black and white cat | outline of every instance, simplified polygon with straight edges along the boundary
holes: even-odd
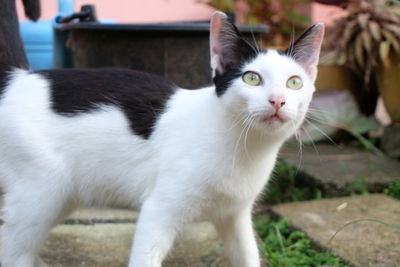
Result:
[[[16,69],[11,72],[6,86],[0,89],[0,184],[5,193],[1,234],[0,262],[2,267],[22,267],[45,266],[36,254],[50,229],[79,205],[115,205],[141,208],[129,263],[130,267],[159,267],[171,248],[176,234],[183,225],[197,219],[207,219],[215,225],[232,265],[236,267],[260,267],[258,251],[252,227],[251,213],[254,202],[268,180],[279,150],[286,139],[293,135],[303,121],[313,94],[320,48],[325,26],[316,23],[285,51],[258,50],[242,39],[235,26],[229,22],[225,14],[217,11],[212,17],[210,38],[211,60],[214,86],[196,90],[185,90],[155,75],[121,69],[97,70],[52,70],[33,72]]]

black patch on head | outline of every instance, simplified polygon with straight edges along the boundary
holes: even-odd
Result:
[[[223,21],[223,25],[220,34],[220,41],[223,47],[221,54],[221,59],[224,70],[222,74],[217,68],[213,81],[216,87],[216,92],[218,96],[222,96],[230,86],[232,81],[242,75],[241,70],[244,64],[251,61],[256,57],[258,52],[256,48],[257,46],[253,45],[243,37],[237,28],[230,20],[225,20],[227,21]],[[226,45],[223,43],[227,43]]]
[[[242,68],[244,64],[249,62],[256,58],[257,54],[253,47],[249,44],[243,39],[238,40],[238,45],[236,46],[237,50],[233,51],[239,58],[238,63],[228,65],[225,72],[221,73],[217,70],[213,79],[213,81],[216,87],[216,92],[218,96],[222,96],[231,85],[232,81],[236,79],[242,75]]]
[[[177,87],[172,83],[159,76],[142,72],[123,69],[111,68],[109,69],[66,69],[38,71],[37,73],[44,75],[51,84],[51,93],[52,107],[54,111],[62,115],[71,116],[80,114],[86,112],[90,112],[97,109],[99,104],[112,105],[118,106],[124,113],[130,122],[130,126],[134,133],[146,139],[148,139],[152,132],[157,119],[164,110],[166,103]]]
[[[242,75],[240,68],[235,68],[227,71],[223,74],[216,73],[215,78],[214,76],[213,81],[216,87],[216,93],[219,97],[223,95],[231,85],[232,81],[236,79]]]

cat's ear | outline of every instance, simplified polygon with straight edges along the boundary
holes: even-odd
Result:
[[[285,52],[296,60],[306,71],[313,82],[315,81],[317,73],[317,68],[321,47],[322,42],[324,34],[324,28],[325,28],[323,23],[319,23],[314,25],[309,28],[292,44],[289,47]]]
[[[213,14],[210,25],[210,62],[213,73],[213,77],[218,74],[221,75],[230,69],[237,68],[245,60],[255,54],[254,49],[249,45],[247,41],[242,38],[237,28],[224,13],[218,11]]]

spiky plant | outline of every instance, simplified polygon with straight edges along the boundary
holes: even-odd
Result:
[[[400,54],[400,0],[373,0],[371,1],[351,1],[347,7],[348,15],[336,21],[332,29],[330,43],[334,45],[337,62],[342,65],[345,64],[363,76],[365,85],[369,85],[375,72],[378,67],[388,67],[392,64],[390,57],[391,51]]]

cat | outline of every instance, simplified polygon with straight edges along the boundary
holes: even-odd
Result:
[[[210,26],[210,51],[213,86],[196,90],[183,89],[158,76],[131,70],[113,69],[86,69],[30,71],[15,69],[11,72],[5,86],[0,89],[0,185],[4,191],[3,224],[1,228],[0,262],[2,267],[29,267],[46,266],[36,253],[51,228],[63,219],[79,205],[99,205],[141,207],[129,261],[129,267],[159,267],[170,250],[176,235],[183,225],[198,219],[206,219],[213,223],[222,241],[229,260],[234,267],[259,267],[260,261],[251,219],[252,207],[268,180],[281,145],[294,134],[303,121],[313,94],[320,48],[324,32],[324,24],[317,24],[311,27],[286,50],[260,50],[243,39],[234,24],[221,12],[214,12]]]

